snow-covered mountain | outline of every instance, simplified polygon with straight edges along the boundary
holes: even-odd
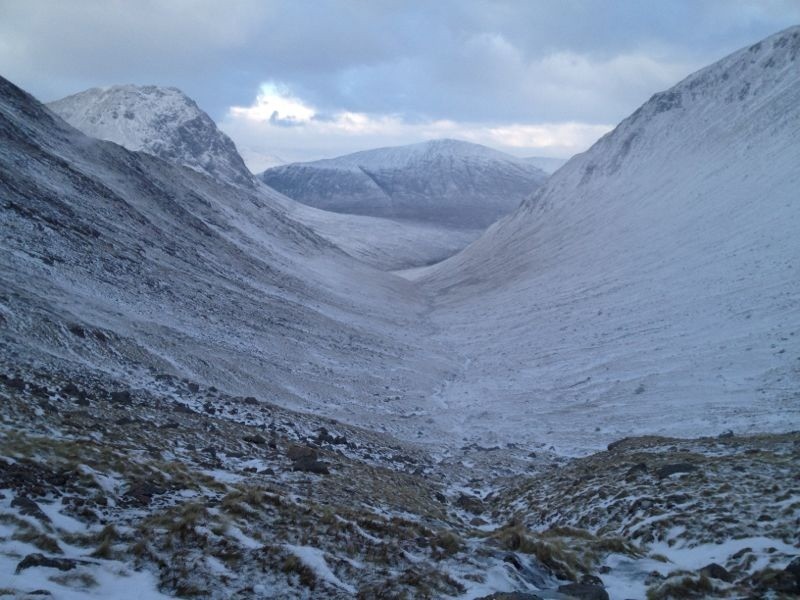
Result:
[[[800,478],[800,240],[800,26],[736,53],[656,96],[590,149],[561,168],[539,192],[460,254],[402,279],[358,263],[302,223],[327,218],[324,212],[297,204],[262,185],[230,185],[203,172],[82,135],[23,91],[0,78],[0,508],[0,580],[11,597],[121,597],[130,590],[147,599],[189,595],[207,598],[561,598],[796,597],[800,592],[796,483]],[[603,451],[571,459],[548,446],[582,453],[613,440]]]
[[[114,142],[134,151],[142,151],[208,174],[221,181],[247,187],[253,185],[253,177],[244,163],[231,139],[219,130],[213,120],[190,98],[176,88],[152,86],[117,85],[104,88],[93,88],[48,104],[48,107],[77,129],[90,136]]]
[[[144,87],[125,85],[102,89],[94,88],[49,104],[49,108],[86,135],[114,142],[132,151],[143,151],[175,164],[187,166],[207,174],[221,182],[257,190],[276,208],[280,207],[295,221],[302,223],[355,258],[382,270],[393,270],[432,264],[453,255],[479,236],[481,230],[474,228],[461,229],[439,228],[423,223],[335,213],[319,210],[292,200],[255,179],[247,169],[234,144],[198,106],[193,100],[174,88]]]
[[[651,99],[586,152],[571,159],[535,195],[460,254],[426,271],[422,280],[438,300],[434,315],[446,340],[463,355],[464,371],[441,395],[443,420],[458,418],[472,435],[507,440],[520,432],[577,447],[598,444],[641,430],[686,435],[800,426],[800,67],[800,27],[794,27],[738,52],[698,72]]]
[[[267,185],[300,202],[319,208],[336,212],[415,220],[465,228],[483,228],[513,210],[547,178],[544,172],[526,161],[481,145],[456,140],[444,139],[404,146],[375,149],[331,159],[285,165],[266,170],[259,176]]]
[[[426,307],[408,282],[363,266],[295,220],[257,188],[226,185],[202,173],[82,135],[21,90],[4,80],[0,81],[0,195],[4,201],[0,207],[0,314],[3,361],[37,364],[107,373],[135,386],[157,373],[175,374],[241,394],[266,394],[289,406],[308,408],[331,403],[325,414],[358,413],[357,405],[371,406],[373,394],[411,394],[413,403],[383,404],[381,414],[362,410],[364,417],[385,423],[409,410],[442,376],[436,356],[419,363],[421,352],[410,347],[427,332],[420,316]],[[421,385],[419,391],[406,388],[404,372]],[[391,370],[398,376],[390,382],[384,374]]]

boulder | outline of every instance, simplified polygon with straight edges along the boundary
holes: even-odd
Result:
[[[732,582],[734,578],[728,570],[716,563],[711,563],[700,569],[700,574],[710,578],[716,579],[727,582]]]
[[[675,474],[682,474],[696,471],[699,469],[696,465],[689,463],[673,463],[661,467],[655,472],[660,480]]]
[[[626,478],[630,478],[635,477],[640,474],[648,473],[648,468],[646,463],[640,462],[630,467],[626,474]]]
[[[132,398],[130,391],[126,390],[121,390],[112,392],[110,398],[112,402],[117,403],[123,403],[127,404],[131,402]]]
[[[22,391],[26,388],[26,383],[23,379],[18,377],[10,378],[6,382],[7,387],[15,390]]]
[[[40,553],[34,553],[26,556],[18,564],[15,572],[18,574],[27,568],[36,567],[41,567],[54,568],[63,571],[71,570],[82,564],[92,564],[92,563],[75,559],[52,557],[46,556]]]
[[[267,443],[266,439],[260,435],[256,434],[250,435],[243,436],[242,440],[249,443],[257,445],[263,445]]]
[[[475,599],[478,600],[542,600],[541,597],[531,593],[519,592],[497,592],[495,593]]]
[[[795,580],[800,588],[800,556],[793,559],[787,566],[784,570],[784,572],[794,576]]]
[[[142,481],[133,483],[125,494],[125,498],[128,504],[138,506],[148,506],[152,500],[153,496],[165,493],[165,489],[157,485],[147,482]]]
[[[317,459],[318,455],[317,450],[311,447],[302,445],[292,444],[287,448],[286,455],[290,460],[295,461],[301,459]]]
[[[609,600],[609,595],[603,587],[598,585],[581,583],[573,583],[560,586],[557,591],[577,599],[578,600]]]
[[[485,505],[478,497],[462,493],[455,502],[456,506],[475,515],[479,515],[485,512]]]
[[[24,496],[17,496],[11,503],[11,507],[18,508],[20,513],[20,514],[33,517],[42,522],[50,522],[51,520],[41,509],[37,503],[29,498]]]
[[[308,456],[305,456],[293,461],[292,470],[295,471],[305,472],[326,475],[330,473],[330,472],[326,464]]]

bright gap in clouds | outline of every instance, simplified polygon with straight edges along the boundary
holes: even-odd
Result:
[[[487,145],[520,157],[535,156],[566,158],[587,148],[601,136],[612,129],[612,125],[572,122],[550,123],[478,123],[447,120],[408,121],[399,115],[340,111],[329,114],[321,113],[313,106],[291,93],[288,87],[275,82],[267,82],[261,86],[259,94],[252,105],[231,107],[220,126],[235,141],[249,168],[256,173],[280,163],[326,158],[372,148],[413,143],[442,138],[454,138]]]

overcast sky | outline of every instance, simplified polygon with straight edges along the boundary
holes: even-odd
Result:
[[[124,83],[171,85],[186,91],[234,140],[251,167],[258,171],[275,156],[285,160],[307,160],[375,147],[449,136],[484,143],[521,156],[568,156],[585,148],[654,93],[668,87],[703,65],[800,21],[800,0],[541,0],[491,1],[447,0],[409,1],[119,0],[0,0],[0,74],[47,102],[90,87]]]

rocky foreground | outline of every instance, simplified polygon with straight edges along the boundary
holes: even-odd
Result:
[[[570,459],[518,444],[433,451],[318,417],[289,412],[258,398],[232,397],[189,381],[160,375],[138,390],[93,375],[7,368],[0,381],[0,597],[38,597],[357,598],[731,598],[796,598],[800,583],[800,433],[743,437],[731,434],[692,440],[649,437],[621,440],[597,455]]]

